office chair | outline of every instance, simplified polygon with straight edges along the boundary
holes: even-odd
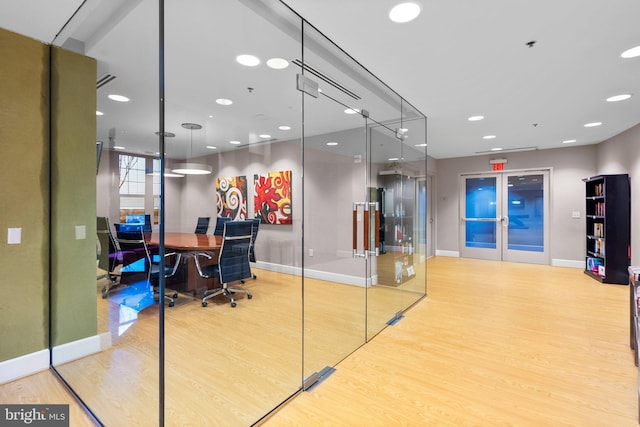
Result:
[[[200,262],[201,257],[212,259],[211,255],[204,253],[195,254],[194,258],[198,274],[205,279],[218,279],[223,287],[206,291],[202,300],[202,306],[207,307],[207,300],[221,294],[225,295],[230,299],[231,307],[235,307],[236,303],[233,297],[233,293],[245,293],[250,300],[253,295],[247,290],[229,287],[230,282],[242,281],[252,276],[249,260],[249,249],[251,245],[252,221],[230,221],[225,224],[223,234],[222,243],[218,258],[218,264],[202,266]]]
[[[164,277],[167,278],[174,277],[180,264],[182,253],[171,252],[164,255],[165,262],[164,269]],[[165,288],[164,298],[168,301],[168,306],[173,307],[178,295],[177,291]],[[152,262],[150,267],[149,278],[159,280],[159,276],[162,270],[160,263]],[[157,281],[153,285],[154,294],[159,294],[159,285]],[[148,259],[152,259],[150,253],[148,253]],[[173,259],[172,263],[166,262]]]
[[[122,256],[120,249],[111,232],[108,218],[104,217],[97,217],[97,235],[100,246],[100,252],[98,258],[98,267],[106,271],[106,278],[110,281],[102,289],[102,297],[106,298],[111,290],[119,286],[119,279],[120,275],[116,272],[116,268],[123,264]]]
[[[199,217],[195,231],[195,234],[207,234],[208,229],[210,220],[210,217]]]
[[[145,218],[144,226],[143,227],[143,231],[146,233],[152,233],[151,215],[149,214],[145,214],[144,218]]]
[[[232,218],[224,217],[217,217],[216,219],[216,223],[214,231],[214,235],[222,236],[224,231],[224,224],[227,222],[232,221]]]
[[[249,250],[249,261],[255,263],[256,261],[254,249],[257,236],[261,219],[259,218],[256,218],[247,220],[252,222],[252,235],[251,244]],[[257,276],[254,274],[252,274],[253,279],[257,279]]]
[[[144,231],[142,227],[129,231],[123,231],[122,227],[116,234],[118,243],[122,254],[123,266],[121,270],[121,283],[126,283],[130,281],[132,276],[138,276],[143,273],[146,275],[146,280],[150,281],[150,273],[151,257],[144,238]]]

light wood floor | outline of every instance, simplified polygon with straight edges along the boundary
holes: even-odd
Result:
[[[380,426],[465,425],[488,426],[508,425],[535,426],[637,426],[637,373],[628,341],[628,290],[627,286],[601,285],[577,269],[449,258],[436,258],[428,261],[428,297],[413,307],[399,323],[382,331],[376,338],[338,364],[336,372],[311,392],[302,392],[264,422],[264,426]],[[0,387],[0,402],[66,403],[72,400],[49,372],[44,372]],[[200,395],[201,384],[192,381],[168,397],[172,405],[183,405],[194,410],[220,411],[225,404]],[[76,406],[72,406],[72,426],[91,425]],[[186,425],[168,414],[167,425]],[[123,396],[114,396],[109,405],[118,405]],[[238,306],[259,301],[256,296],[253,301],[239,300]],[[176,342],[173,347],[188,346],[190,341]],[[141,420],[126,425],[146,425]],[[151,399],[156,391],[147,391]]]

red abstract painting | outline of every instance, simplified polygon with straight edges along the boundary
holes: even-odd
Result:
[[[264,175],[254,174],[254,204],[255,218],[260,218],[262,223],[271,224],[292,224],[291,185],[291,170],[287,171],[271,172]]]

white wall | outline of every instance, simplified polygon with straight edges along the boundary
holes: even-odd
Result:
[[[605,174],[628,173],[630,176],[631,186],[631,253],[632,257],[631,262],[632,265],[640,265],[640,227],[636,226],[640,220],[640,124],[600,144],[599,143],[596,156],[598,174]]]
[[[581,146],[569,148],[500,154],[437,160],[436,191],[436,251],[444,251],[459,252],[459,177],[461,173],[491,172],[490,158],[507,158],[506,170],[548,168],[552,169],[551,182],[550,219],[550,255],[552,260],[584,261],[585,229],[584,213],[585,209],[583,178],[597,174],[597,146]],[[581,212],[581,219],[573,219],[570,214],[574,211]]]

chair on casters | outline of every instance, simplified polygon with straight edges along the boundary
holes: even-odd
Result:
[[[207,234],[208,229],[210,220],[210,217],[199,217],[195,231],[195,234]]]
[[[111,290],[120,285],[119,280],[120,275],[115,271],[117,267],[123,264],[122,255],[119,247],[111,232],[108,218],[104,217],[97,217],[97,234],[100,247],[100,252],[98,258],[98,267],[106,272],[106,277],[110,282],[102,288],[102,297],[106,298]]]
[[[182,253],[171,252],[164,255],[165,262],[164,269],[164,278],[174,277],[180,264]],[[152,261],[150,269],[150,279],[154,279],[158,280],[162,269],[162,267],[159,262],[153,262],[153,258],[149,256]],[[164,298],[168,301],[168,306],[173,307],[178,296],[177,291],[165,288]],[[159,294],[159,286],[156,281],[153,285],[154,294]],[[174,262],[167,262],[171,260]]]
[[[233,293],[245,293],[250,300],[253,295],[247,290],[229,287],[229,283],[240,281],[253,277],[249,261],[249,250],[251,245],[252,227],[252,221],[230,221],[225,224],[223,234],[222,243],[218,258],[218,263],[214,265],[202,266],[199,259],[203,257],[211,260],[211,255],[204,253],[198,253],[194,257],[198,274],[205,279],[213,279],[218,278],[223,287],[206,291],[202,300],[203,307],[207,307],[207,300],[221,294],[226,295],[230,300],[231,306],[235,307],[236,303],[233,297]]]
[[[217,217],[216,219],[216,223],[214,231],[214,235],[217,235],[222,236],[224,231],[224,224],[227,222],[232,221],[232,218],[224,217]]]

